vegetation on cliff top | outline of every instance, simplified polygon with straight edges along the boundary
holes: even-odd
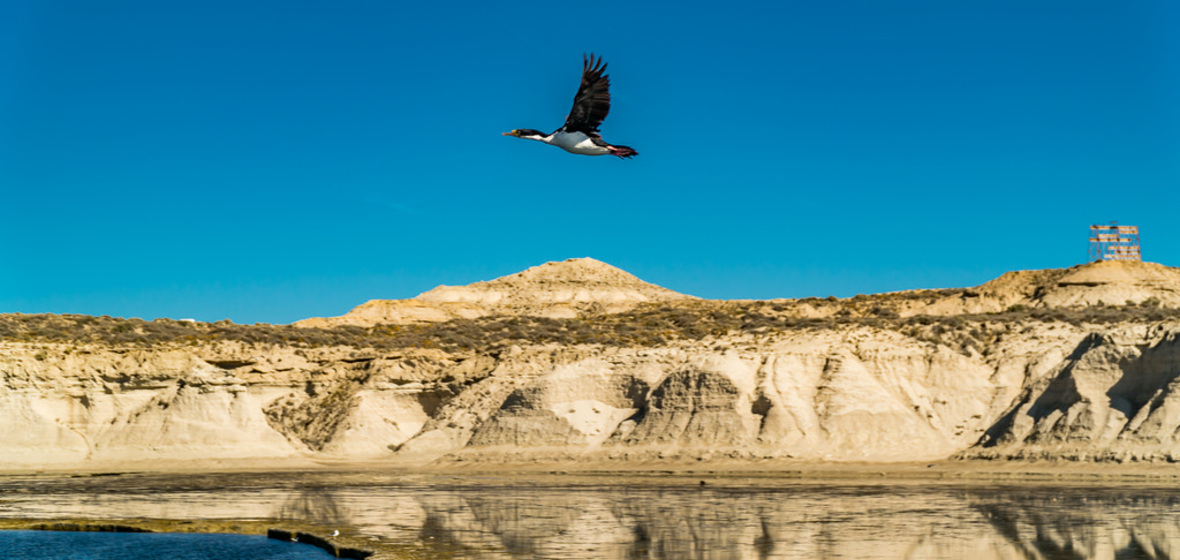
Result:
[[[699,340],[707,337],[741,333],[760,334],[803,329],[827,329],[854,324],[894,330],[925,341],[945,344],[962,351],[986,348],[1000,324],[1004,333],[1017,324],[1032,322],[1062,322],[1076,325],[1158,321],[1180,317],[1180,310],[1163,308],[1153,304],[1032,309],[1016,306],[1002,313],[901,317],[889,305],[881,305],[872,295],[843,300],[847,307],[827,318],[800,318],[795,309],[799,302],[696,302],[690,305],[645,305],[624,313],[587,316],[579,318],[551,318],[524,316],[492,317],[407,325],[349,326],[310,328],[266,324],[240,325],[227,321],[209,323],[163,319],[150,321],[102,316],[38,314],[0,314],[0,341],[93,344],[132,347],[182,346],[228,341],[250,344],[286,345],[307,348],[337,346],[380,349],[435,348],[446,350],[483,350],[511,344],[596,344],[616,346],[660,346],[676,340]]]

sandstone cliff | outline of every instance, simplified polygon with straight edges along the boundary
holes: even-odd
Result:
[[[1099,263],[1062,271],[1016,272],[969,291],[944,290],[865,296],[843,300],[777,300],[769,302],[709,302],[653,287],[596,260],[556,263],[469,287],[432,290],[415,301],[446,310],[462,304],[478,311],[473,317],[393,325],[314,327],[246,326],[63,316],[2,316],[0,323],[0,410],[9,428],[0,433],[0,468],[71,468],[138,461],[145,465],[168,461],[216,465],[218,461],[247,460],[296,464],[336,460],[501,462],[519,460],[802,459],[844,461],[926,460],[950,457],[1103,460],[1177,460],[1180,422],[1180,325],[1169,308],[1173,269],[1145,264]],[[1079,304],[1110,295],[1127,296],[1121,305]],[[969,301],[991,302],[968,310]]]
[[[964,456],[1012,458],[1037,458],[1054,457],[1125,460],[1163,459],[1173,463],[1180,459],[1180,331],[1171,326],[1155,325],[1091,333],[1072,350],[1068,358],[1047,371],[1029,376],[1020,395],[1010,410],[996,422],[977,446],[967,451]]]

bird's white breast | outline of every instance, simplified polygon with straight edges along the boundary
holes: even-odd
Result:
[[[584,155],[605,155],[611,152],[607,149],[595,144],[591,138],[584,133],[580,132],[566,133],[568,132],[559,132],[551,135],[542,141],[558,147],[568,152]]]

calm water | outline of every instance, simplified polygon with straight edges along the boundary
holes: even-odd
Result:
[[[930,485],[925,483],[843,485],[714,480],[702,487],[694,480],[627,479],[531,482],[506,478],[393,478],[375,483],[363,476],[277,475],[174,477],[119,476],[88,479],[0,479],[0,517],[47,517],[213,519],[297,519],[355,528],[374,539],[416,547],[438,557],[493,559],[701,558],[798,559],[831,558],[881,559],[968,558],[994,559],[1180,558],[1180,489],[1136,487]]]
[[[0,531],[0,557],[9,560],[117,560],[129,559],[142,560],[326,560],[334,557],[320,549],[306,544],[286,543],[258,536],[151,533],[112,533],[33,531]]]

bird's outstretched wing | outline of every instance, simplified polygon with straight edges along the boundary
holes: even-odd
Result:
[[[599,56],[597,62],[592,52],[588,58],[584,54],[584,63],[581,83],[574,100],[573,106],[564,126],[565,130],[572,132],[596,133],[600,124],[606,117],[610,108],[609,77],[604,74],[606,65]]]

